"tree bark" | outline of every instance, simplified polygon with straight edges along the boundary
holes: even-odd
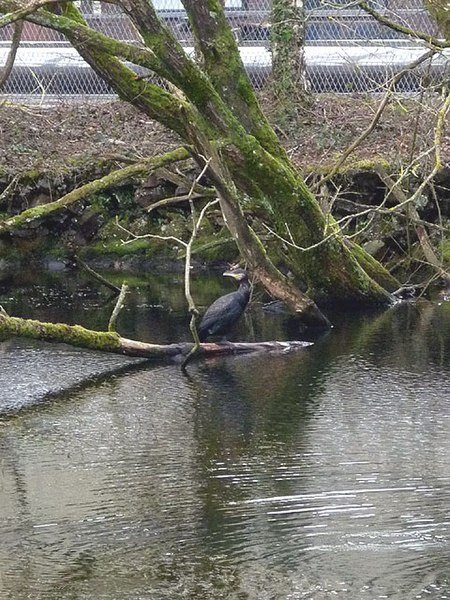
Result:
[[[8,79],[11,73],[12,69],[14,65],[15,59],[21,40],[24,22],[22,20],[18,20],[14,22],[14,29],[11,42],[11,47],[10,47],[5,65],[0,70],[0,91]]]

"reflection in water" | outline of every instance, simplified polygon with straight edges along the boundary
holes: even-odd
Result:
[[[177,366],[159,364],[115,375],[0,421],[0,598],[90,599],[217,598],[245,599],[286,598],[406,599],[449,598],[450,521],[447,508],[450,491],[450,377],[450,304],[400,305],[382,313],[352,317],[334,315],[335,329],[306,351],[282,355],[261,355],[211,360],[192,365],[189,379],[181,375]],[[58,368],[58,383],[71,385],[73,371],[81,377],[89,363],[107,369],[100,356],[44,345],[10,342],[2,356],[2,389],[9,400],[30,387],[33,401],[39,400],[39,381],[47,384],[52,365]],[[159,306],[159,318],[150,316],[154,338],[177,335],[186,322],[180,307],[168,312],[168,292],[143,286],[134,297],[135,307],[124,320],[129,331],[149,326],[140,304]],[[297,338],[285,320],[272,321],[258,312],[253,321],[255,337]],[[107,309],[103,311],[85,318],[106,319]],[[21,373],[14,375],[14,361],[21,365]],[[80,312],[68,316],[80,321]]]

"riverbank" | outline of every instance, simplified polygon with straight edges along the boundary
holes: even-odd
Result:
[[[129,105],[121,102],[56,104],[49,107],[30,106],[5,102],[0,107],[0,128],[2,139],[0,150],[0,166],[2,175],[13,175],[36,169],[42,173],[56,175],[67,171],[76,166],[83,166],[109,160],[119,160],[125,156],[129,159],[158,154],[178,145],[176,136]],[[304,112],[304,117],[295,128],[278,127],[278,133],[293,161],[303,170],[326,169],[333,165],[343,152],[371,123],[380,100],[369,96],[322,95],[316,98],[312,107]],[[365,161],[384,161],[392,165],[408,164],[413,156],[417,156],[432,144],[438,101],[417,102],[411,99],[401,99],[389,104],[371,135],[352,153],[347,165]],[[446,132],[441,143],[442,161],[450,162],[450,132]],[[270,106],[266,110],[270,117]]]
[[[181,144],[176,136],[124,102],[91,104],[61,104],[45,107],[5,103],[0,106],[0,128],[3,142],[0,148],[0,212],[2,218],[57,199],[72,189],[127,164],[174,149]],[[95,264],[116,268],[155,269],[156,264],[176,263],[183,255],[183,248],[161,241],[138,240],[127,245],[121,244],[125,234],[117,226],[116,220],[136,234],[164,232],[164,236],[183,237],[186,233],[189,215],[187,206],[154,211],[149,217],[147,209],[155,201],[184,192],[176,183],[158,175],[142,188],[135,183],[127,183],[74,206],[37,225],[0,239],[0,258],[7,261],[26,259],[41,260],[63,259],[77,253]],[[395,178],[414,162],[406,183],[412,190],[433,167],[433,144],[439,99],[428,98],[426,103],[408,99],[391,101],[369,136],[361,142],[328,184],[327,193],[332,200],[337,218],[359,211],[361,206],[379,206],[389,193],[379,173],[380,166]],[[380,100],[369,97],[332,96],[318,96],[313,105],[296,125],[277,125],[277,131],[291,158],[311,184],[329,173],[346,149],[370,127]],[[425,191],[417,205],[421,218],[435,224],[440,253],[450,254],[447,229],[450,219],[450,132],[446,131],[441,139],[441,159],[444,166],[432,187]],[[403,259],[405,247],[414,243],[403,220],[371,215],[373,223],[360,243],[364,243],[378,259]],[[219,260],[234,260],[237,256],[235,246],[224,227],[219,211],[213,211],[204,225],[194,252],[194,261],[210,263]],[[353,227],[364,227],[367,214],[354,220]],[[395,202],[391,196],[385,206],[392,206]],[[262,97],[267,112],[270,116],[270,107]]]

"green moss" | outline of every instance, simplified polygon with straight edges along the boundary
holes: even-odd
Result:
[[[382,157],[376,157],[371,159],[363,159],[350,162],[347,162],[336,171],[336,175],[341,175],[356,171],[369,171],[374,172],[378,166],[390,172],[394,166]],[[318,165],[313,164],[302,167],[302,172],[306,174],[312,174],[322,176],[328,176],[334,169],[334,163]]]
[[[42,171],[35,167],[23,172],[20,177],[20,184],[23,185],[28,185],[34,183],[42,177]]]
[[[200,257],[206,261],[211,262],[216,262],[220,261],[233,262],[238,258],[239,254],[236,245],[235,240],[228,235],[228,232],[223,232],[222,236],[205,243],[201,243],[195,246],[192,251],[193,255]]]
[[[112,255],[120,257],[136,254],[144,254],[148,256],[151,252],[151,240],[145,239],[140,239],[131,241],[125,244],[120,240],[103,241],[99,241],[83,249],[83,256],[87,257],[107,255]]]
[[[48,323],[37,321],[10,317],[8,318],[0,317],[0,336],[4,337],[11,336],[18,336],[55,342],[64,342],[73,345],[88,348],[106,351],[110,351],[117,350],[120,345],[119,341],[120,339],[119,334],[106,332],[97,332],[86,329],[78,325],[72,326],[61,324]]]
[[[441,247],[441,251],[443,260],[446,265],[450,265],[450,239],[445,239],[442,244]]]

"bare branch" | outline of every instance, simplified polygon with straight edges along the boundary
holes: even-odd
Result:
[[[198,220],[196,218],[196,213],[194,204],[192,198],[196,184],[200,181],[208,169],[211,159],[205,159],[205,164],[201,172],[192,184],[191,188],[188,195],[193,223],[193,227],[189,241],[186,247],[185,270],[185,296],[188,303],[189,311],[192,313],[197,313],[196,307],[190,292],[190,279],[191,257],[191,253],[192,245],[196,237],[202,219],[207,210],[210,206],[218,201],[209,202],[201,211]]]
[[[425,32],[421,32],[400,24],[386,17],[376,10],[363,0],[357,5],[369,14],[380,23],[399,33],[401,33],[413,38],[423,40],[430,46],[441,49],[450,47],[450,40],[442,40]]]
[[[0,205],[13,193],[20,179],[20,175],[16,174],[11,181],[0,195]]]
[[[0,90],[2,89],[5,83],[9,77],[13,68],[18,48],[21,40],[24,23],[22,20],[17,20],[14,24],[14,30],[8,55],[4,67],[0,71]]]
[[[7,12],[4,16],[0,17],[0,28],[4,27],[17,21],[24,19],[29,15],[36,11],[40,8],[52,4],[55,4],[61,1],[59,0],[45,0],[28,3],[21,8],[19,3],[14,3],[20,7],[12,10],[12,12]],[[13,3],[11,2],[0,2],[0,8],[3,10],[8,11]]]
[[[117,301],[110,318],[108,325],[108,333],[116,332],[116,325],[118,316],[124,305],[125,297],[128,290],[128,285],[124,282],[121,287],[120,293],[118,297]]]
[[[330,172],[317,183],[319,187],[334,176],[347,159],[362,142],[370,135],[377,125],[383,113],[386,106],[391,98],[393,91],[402,78],[425,61],[432,58],[436,52],[435,50],[429,50],[395,75],[390,81],[387,89],[383,97],[371,122],[368,126],[350,145],[343,153]]]
[[[78,325],[72,326],[61,323],[46,323],[41,321],[10,317],[0,310],[0,336],[15,336],[41,340],[56,343],[64,343],[79,347],[134,357],[153,359],[165,359],[175,358],[186,355],[192,347],[192,343],[156,344],[142,342],[121,337],[116,333],[90,330]],[[272,341],[268,342],[246,343],[241,342],[224,344],[208,343],[202,343],[197,354],[203,356],[217,356],[258,352],[282,352],[299,350],[312,345],[311,342],[293,341],[279,342]]]
[[[112,290],[116,295],[120,293],[121,289],[117,286],[102,276],[86,264],[82,259],[75,255],[74,259],[78,266],[85,270],[88,274],[103,285]]]
[[[441,145],[444,129],[446,122],[446,118],[450,108],[450,92],[448,92],[446,98],[438,112],[435,130],[435,167],[436,171],[440,170],[442,165],[441,156]]]
[[[121,57],[156,71],[165,69],[154,53],[108,37],[88,27],[82,15],[72,2],[65,2],[64,5],[65,15],[59,15],[43,10],[30,14],[26,20],[62,32],[82,57],[100,77],[113,87],[118,94],[148,115],[187,139],[187,123],[194,118],[192,114],[193,107],[183,99],[153,83],[138,80],[134,71],[116,57]]]

